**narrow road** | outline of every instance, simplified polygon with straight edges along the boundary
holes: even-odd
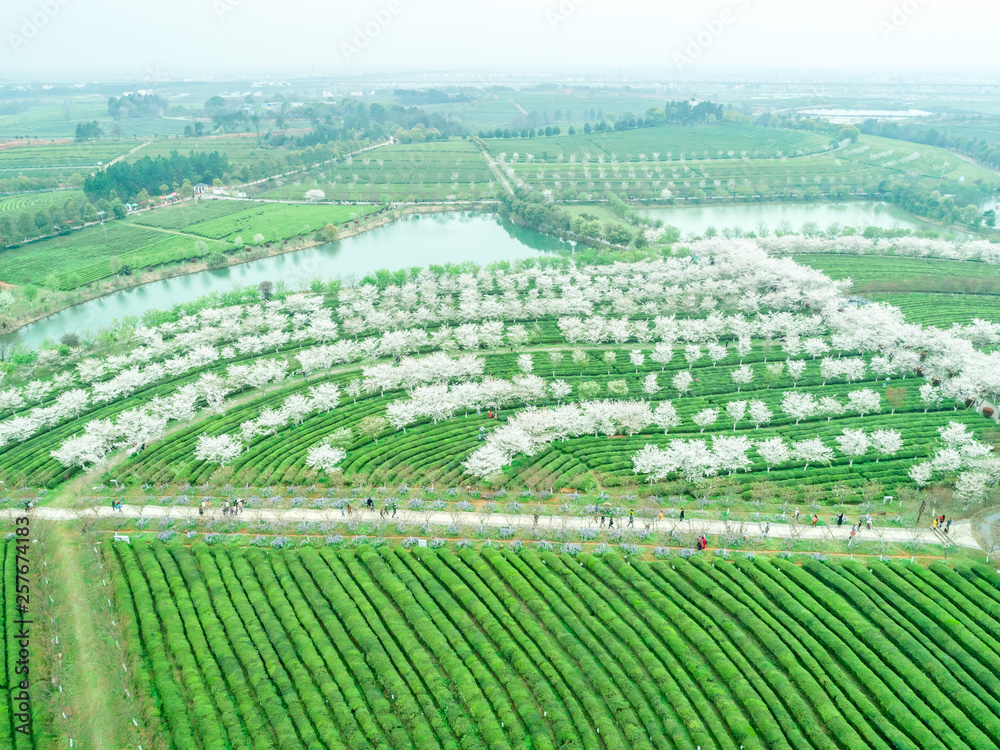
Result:
[[[448,526],[455,523],[471,526],[480,524],[493,527],[527,528],[536,525],[531,513],[482,513],[462,511],[413,511],[400,509],[390,520],[403,523]],[[92,518],[94,514],[102,518],[117,515],[134,518],[156,518],[195,519],[199,517],[198,508],[187,506],[123,505],[121,514],[104,505],[81,511],[67,508],[39,507],[29,512],[38,519],[73,522],[85,514]],[[246,509],[243,520],[275,522],[328,522],[345,521],[349,519],[341,510],[297,509]],[[781,539],[790,538],[847,542],[852,526],[818,526],[790,523],[770,523],[768,537]],[[713,537],[740,532],[741,523],[694,518],[682,522],[675,519],[653,520],[650,526],[658,531],[675,530],[679,533],[698,533]],[[875,541],[881,536],[886,542],[901,543],[913,541],[915,537],[927,544],[941,544],[942,540],[926,528],[873,527],[872,531],[860,530],[857,535],[858,541]],[[553,516],[539,515],[536,526],[542,529],[573,529],[596,528],[592,518],[575,516]],[[972,534],[970,521],[954,522],[947,539],[958,546],[980,549]],[[764,522],[743,523],[743,531],[748,536],[760,536],[764,530]],[[353,518],[372,520],[377,519],[377,512],[356,510]],[[8,509],[0,514],[8,520],[23,514],[22,510]],[[221,510],[212,507],[208,516],[222,518]],[[636,516],[635,529],[643,528],[647,521]],[[626,527],[628,517],[617,517],[618,528]]]
[[[105,170],[109,167],[115,164],[141,149],[153,143],[153,141],[147,141],[138,145],[104,165],[103,169]]]

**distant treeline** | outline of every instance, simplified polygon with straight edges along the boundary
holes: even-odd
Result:
[[[434,89],[425,90],[395,89],[392,95],[404,106],[414,106],[434,104],[462,102],[471,101],[470,97],[464,94],[450,95]]]
[[[162,185],[168,188],[187,179],[192,184],[200,182],[211,183],[215,179],[223,179],[224,175],[228,176],[230,164],[227,158],[217,152],[190,152],[188,156],[184,156],[173,150],[169,157],[158,156],[154,159],[147,156],[132,163],[121,161],[84,179],[83,188],[89,200],[108,199],[115,195],[127,202],[135,200],[144,189],[149,195],[160,194]]]
[[[120,97],[110,97],[107,102],[108,114],[114,118],[149,118],[162,116],[167,112],[169,105],[166,99],[156,94],[128,94]]]
[[[884,122],[868,118],[859,127],[860,131],[867,134],[925,144],[954,150],[967,155],[984,164],[993,168],[1000,168],[1000,145],[988,143],[985,139],[971,138],[956,134],[945,133],[935,128],[916,123]]]
[[[584,117],[597,117],[597,122],[584,122],[581,133],[595,133],[623,131],[639,128],[665,126],[687,126],[700,125],[723,120],[724,116],[724,106],[708,102],[668,101],[663,108],[651,107],[644,114],[638,115],[627,112],[613,119],[605,119],[603,111],[585,110]],[[543,127],[539,125],[519,128],[499,128],[479,131],[479,138],[522,138],[561,135],[563,129],[559,126],[547,125]],[[525,119],[532,124],[544,118],[544,116],[532,111]],[[579,130],[572,124],[567,131],[569,135],[575,135]],[[562,110],[556,110],[556,120],[561,119]]]

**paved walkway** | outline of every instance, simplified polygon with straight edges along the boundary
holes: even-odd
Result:
[[[411,524],[427,524],[446,527],[454,523],[467,526],[532,527],[536,521],[531,513],[499,513],[485,514],[463,511],[413,511],[400,509],[389,521]],[[82,511],[64,508],[42,507],[32,509],[29,514],[35,518],[60,521],[70,521],[82,518],[121,516],[136,518],[199,518],[198,508],[188,506],[123,505],[121,514],[107,506],[101,506]],[[340,510],[296,508],[292,509],[246,509],[241,517],[243,521],[292,522],[342,522],[351,519],[372,521],[378,519],[378,511],[356,510],[350,518]],[[767,528],[769,538],[785,539],[792,535],[797,538],[832,541],[848,541],[851,524],[814,527],[808,524],[747,522],[742,525],[742,532],[749,536],[761,536]],[[653,520],[649,526],[659,532],[671,531],[704,534],[711,538],[741,531],[741,523],[694,518],[683,521],[666,518],[662,521]],[[890,543],[912,542],[915,538],[926,544],[941,544],[946,537],[926,527],[919,529],[886,526],[860,530],[856,537],[861,541],[874,541],[880,537]],[[537,527],[543,529],[571,529],[596,528],[592,518],[575,516],[538,515]],[[972,534],[969,520],[953,523],[947,539],[959,546],[980,549]],[[8,519],[22,515],[24,511],[8,510],[0,511],[0,516]],[[210,509],[204,517],[222,519],[221,511],[217,506]],[[615,518],[617,528],[627,528],[628,518],[624,516]],[[644,528],[647,521],[637,516],[634,523],[635,530]]]

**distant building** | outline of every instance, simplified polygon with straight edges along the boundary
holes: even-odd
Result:
[[[193,186],[193,190],[195,195],[200,195],[204,193],[210,187],[204,183],[199,183]]]

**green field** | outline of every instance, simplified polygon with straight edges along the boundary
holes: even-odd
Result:
[[[98,143],[67,143],[8,147],[0,151],[0,176],[11,177],[21,174],[44,177],[52,176],[64,177],[74,173],[79,173],[85,176],[97,168],[100,163],[106,164],[130,150],[136,144],[125,142],[115,142],[106,141]]]
[[[381,206],[291,205],[269,203],[251,204],[236,201],[204,200],[195,205],[170,206],[134,215],[124,220],[106,222],[107,239],[101,226],[93,226],[61,236],[42,240],[0,252],[0,281],[13,284],[37,284],[65,290],[102,280],[112,275],[110,260],[116,257],[136,271],[204,256],[214,249],[232,249],[236,238],[241,236],[245,246],[252,243],[256,234],[262,234],[266,242],[282,241],[320,231],[328,223],[341,225],[379,210]]]
[[[895,748],[995,750],[1000,732],[1000,643],[1000,580],[992,568],[873,564],[738,560],[717,566],[701,559],[627,563],[616,555],[561,555],[540,551],[407,550],[363,545],[354,552],[308,546],[292,551],[173,542],[138,542],[105,547],[115,566],[114,605],[140,669],[135,682],[150,720],[162,727],[164,747],[345,748],[401,747],[794,749]]]
[[[243,210],[187,225],[186,232],[208,238],[232,242],[240,235],[245,243],[249,243],[256,234],[261,233],[267,241],[279,241],[321,230],[329,223],[340,225],[377,211],[382,206],[324,205],[313,205],[264,203],[248,208],[246,203],[238,202]]]
[[[82,190],[57,190],[33,193],[24,193],[0,197],[0,212],[19,213],[23,211],[34,212],[56,206],[62,207],[67,201],[72,201],[79,206],[86,202],[86,197]]]
[[[920,324],[948,327],[953,323],[969,324],[974,317],[1000,322],[1000,277],[996,266],[978,262],[884,256],[818,255],[794,256],[797,262],[820,270],[833,278],[851,278],[856,292],[876,301],[885,302],[900,307],[909,321]]]
[[[494,139],[486,141],[495,157],[501,154],[520,182],[534,189],[550,189],[555,197],[567,199],[593,199],[611,191],[637,200],[656,201],[673,198],[753,201],[767,199],[844,198],[855,192],[867,193],[888,175],[902,178],[925,177],[951,182],[969,182],[995,188],[1000,185],[1000,175],[965,161],[946,150],[864,135],[858,143],[828,151],[828,137],[803,132],[773,129],[708,126],[690,128],[647,128],[614,133],[523,139]]]
[[[467,140],[418,144],[398,144],[381,147],[354,157],[310,171],[307,176],[266,192],[262,196],[289,200],[302,199],[307,190],[321,188],[329,200],[380,201],[385,194],[398,201],[474,200],[495,197],[498,186],[479,149]]]
[[[777,155],[779,151],[789,155],[822,152],[830,139],[819,135],[796,131],[746,127],[694,126],[642,128],[616,132],[552,136],[529,139],[485,139],[492,153],[507,152],[531,153],[541,159],[545,153],[551,161],[561,154],[566,158],[572,155],[579,159],[589,153],[594,160],[600,155],[610,158],[613,154],[623,162],[638,161],[640,153],[645,153],[651,161],[655,151],[661,161],[680,160],[682,156],[692,160],[706,157],[715,158],[739,158],[743,150],[752,158],[764,158]]]
[[[50,238],[4,251],[0,255],[0,280],[13,284],[34,284],[64,290],[103,279],[112,275],[110,260],[115,257],[136,270],[195,257],[208,251],[199,252],[195,245],[200,241],[214,244],[198,237],[169,234],[120,221],[106,222],[107,239],[101,226],[93,226],[62,236]]]

